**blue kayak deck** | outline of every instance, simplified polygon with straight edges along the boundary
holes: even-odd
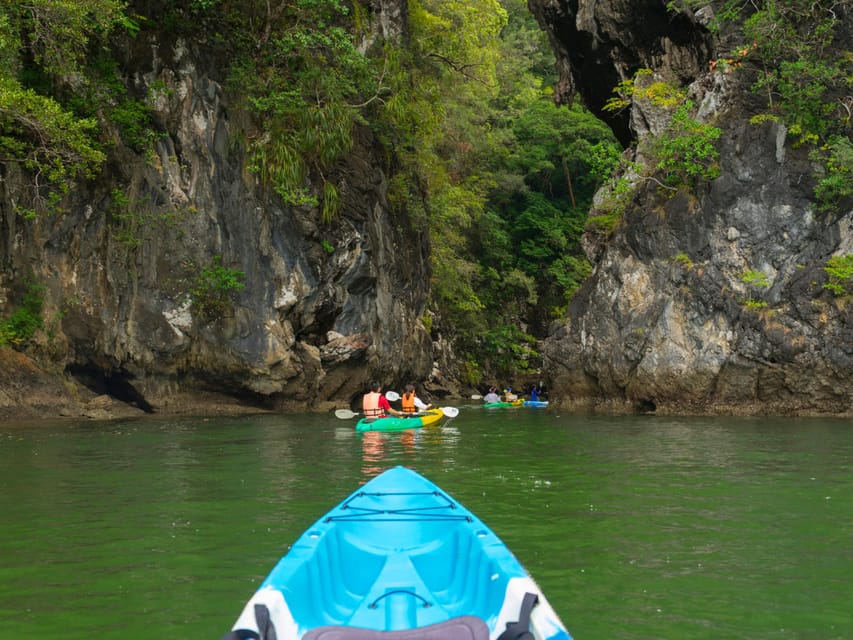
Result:
[[[341,624],[380,629],[405,628],[435,623],[465,613],[487,616],[494,603],[503,600],[506,580],[480,580],[496,573],[497,567],[489,566],[489,558],[471,547],[489,534],[484,528],[472,535],[473,516],[443,493],[427,488],[421,491],[361,491],[353,495],[308,531],[293,547],[288,555],[314,554],[313,564],[301,563],[289,572],[287,559],[281,563],[282,576],[275,569],[264,584],[288,591],[287,599],[293,611],[303,613],[306,626]],[[470,557],[479,558],[479,571],[456,571],[457,561]],[[495,562],[505,553],[503,545],[494,542]],[[315,606],[318,601],[334,603],[333,607],[321,611]],[[354,570],[340,571],[342,565]],[[385,607],[376,606],[385,599]]]
[[[275,614],[278,637],[298,640],[308,630],[326,626],[340,626],[381,631],[399,631],[443,623],[461,616],[474,616],[486,622],[493,637],[516,615],[523,593],[535,591],[541,599],[536,611],[539,640],[569,640],[569,635],[529,575],[499,538],[469,511],[419,474],[404,467],[396,467],[371,480],[312,525],[282,558],[247,605],[238,623],[251,624],[253,603],[263,603]]]

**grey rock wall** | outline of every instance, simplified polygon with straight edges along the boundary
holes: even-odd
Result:
[[[848,203],[834,212],[817,212],[812,201],[816,170],[804,149],[794,149],[783,126],[775,123],[749,124],[749,88],[732,76],[709,72],[707,64],[717,45],[695,17],[689,14],[666,21],[646,19],[660,14],[665,4],[649,0],[642,11],[632,3],[547,0],[528,0],[531,8],[554,42],[566,86],[581,94],[594,108],[601,105],[616,82],[644,67],[653,69],[656,78],[683,81],[699,108],[699,116],[724,130],[720,145],[722,174],[709,184],[673,195],[651,182],[637,181],[633,200],[615,231],[606,241],[590,236],[585,243],[594,266],[593,275],[571,303],[566,320],[556,323],[545,345],[545,366],[555,402],[564,406],[625,411],[637,410],[676,413],[850,413],[853,409],[853,312],[848,298],[837,298],[821,286],[827,281],[824,265],[831,256],[853,253],[853,214]],[[644,140],[666,123],[663,114],[646,104],[634,103],[622,119],[610,119],[619,136],[639,142],[631,151],[634,160],[644,160]],[[744,281],[747,272],[762,272],[767,286],[755,287]]]
[[[35,358],[92,385],[97,383],[146,409],[167,410],[193,392],[214,391],[262,406],[293,407],[320,406],[327,400],[347,401],[363,392],[369,378],[386,382],[423,381],[432,371],[431,341],[420,321],[428,288],[428,237],[401,211],[391,211],[386,198],[385,155],[366,128],[360,129],[354,153],[337,167],[334,178],[341,187],[341,215],[330,224],[322,223],[316,207],[291,207],[261,185],[248,167],[246,139],[259,133],[245,115],[233,108],[220,80],[205,69],[205,52],[188,42],[136,42],[128,53],[139,70],[132,80],[137,95],[154,95],[154,117],[165,132],[149,156],[117,144],[101,177],[75,194],[69,212],[30,221],[15,215],[11,206],[23,176],[6,173],[0,187],[0,268],[0,305],[29,276],[46,285],[45,329],[27,349]],[[201,270],[218,263],[245,274],[245,286],[221,312],[207,318],[190,304],[190,294]]]

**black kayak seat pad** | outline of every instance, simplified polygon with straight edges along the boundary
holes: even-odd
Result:
[[[302,640],[489,640],[489,630],[487,625],[481,618],[474,616],[460,616],[439,623],[411,629],[392,631],[380,631],[356,627],[338,626],[325,626],[312,629],[303,635]]]

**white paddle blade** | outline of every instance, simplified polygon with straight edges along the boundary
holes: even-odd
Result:
[[[482,399],[482,396],[477,394],[474,394],[470,396],[470,399],[474,400],[478,400]]]
[[[447,417],[451,418],[455,418],[459,413],[459,409],[455,407],[442,407],[442,413]]]
[[[342,419],[349,419],[357,416],[361,414],[359,414],[347,409],[340,409],[335,411],[335,417]]]
[[[396,401],[400,399],[400,395],[393,391],[388,390],[385,395],[386,399],[387,399],[392,402]]]

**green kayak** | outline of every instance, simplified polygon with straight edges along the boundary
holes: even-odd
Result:
[[[513,401],[487,402],[482,405],[486,408],[516,407],[522,406],[524,402],[523,400],[517,400]]]
[[[357,423],[356,428],[357,432],[376,431],[400,431],[410,429],[418,428],[438,422],[446,413],[440,408],[438,408],[404,417],[390,416],[379,418],[363,418]]]

